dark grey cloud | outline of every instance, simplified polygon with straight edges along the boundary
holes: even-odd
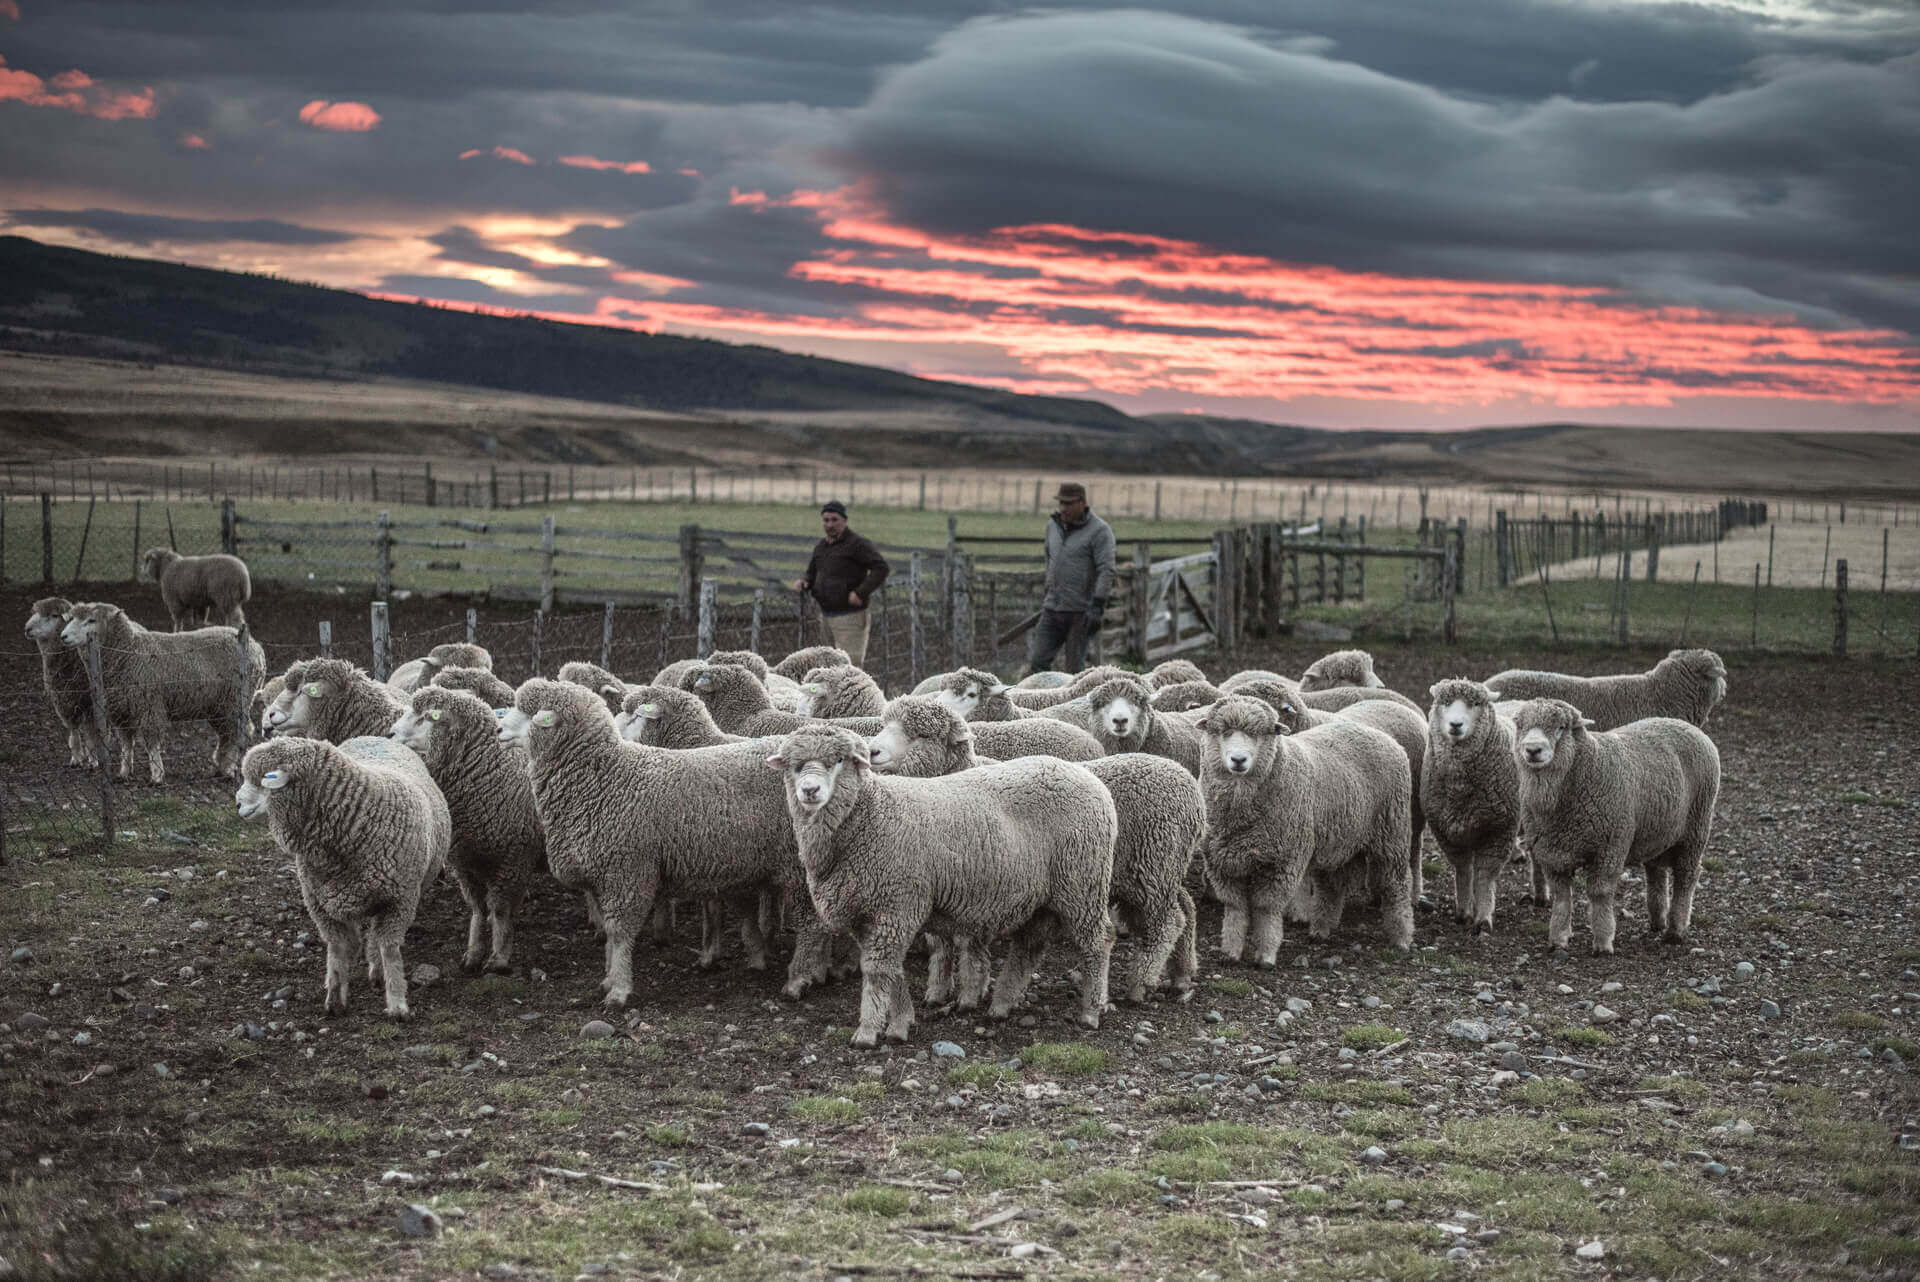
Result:
[[[100,209],[64,210],[47,209],[9,209],[2,216],[11,230],[59,228],[85,231],[128,244],[145,246],[160,242],[183,243],[207,243],[233,241],[294,246],[315,246],[339,244],[365,238],[365,233],[314,228],[270,219],[230,220],[192,219]]]

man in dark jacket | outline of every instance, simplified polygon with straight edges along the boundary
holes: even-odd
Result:
[[[1057,509],[1048,524],[1045,537],[1045,589],[1039,618],[1030,634],[1030,671],[1048,670],[1064,646],[1064,670],[1075,673],[1084,667],[1089,639],[1102,625],[1115,571],[1115,539],[1110,526],[1090,510],[1084,484],[1064,481],[1056,494]]]
[[[805,574],[793,584],[798,591],[809,592],[820,607],[832,644],[846,651],[855,667],[862,664],[869,637],[870,616],[867,610],[873,595],[885,582],[891,568],[872,542],[848,528],[846,506],[837,500],[830,500],[820,509],[824,536],[814,549]]]

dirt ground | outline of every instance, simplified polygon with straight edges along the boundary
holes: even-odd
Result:
[[[123,838],[108,855],[26,855],[0,871],[0,934],[13,956],[0,977],[0,1277],[55,1278],[1530,1278],[1534,1277],[1909,1278],[1920,1276],[1920,1104],[1910,1072],[1919,1040],[1920,666],[1730,655],[1730,698],[1711,724],[1726,776],[1690,948],[1647,940],[1638,889],[1625,894],[1619,953],[1607,957],[1547,955],[1543,915],[1507,881],[1493,937],[1475,940],[1451,924],[1438,867],[1410,957],[1391,953],[1370,916],[1354,913],[1331,945],[1290,938],[1271,973],[1217,959],[1218,908],[1204,904],[1199,995],[1111,1011],[1097,1034],[1072,1024],[1073,988],[1056,953],[1014,1023],[922,1007],[909,1044],[872,1053],[847,1048],[859,994],[847,983],[784,1002],[776,974],[694,966],[697,921],[637,958],[636,1003],[594,1039],[600,957],[576,904],[550,889],[525,914],[514,976],[471,980],[458,972],[465,915],[450,887],[432,892],[406,942],[406,963],[440,972],[414,989],[412,1024],[391,1024],[357,976],[348,1016],[320,1018],[321,959],[287,862],[185,755],[179,785],[129,788]],[[1438,677],[1535,663],[1539,655],[1375,648],[1380,672],[1416,699]],[[1292,645],[1202,663],[1298,671],[1317,651]],[[457,606],[408,603],[394,627],[413,636],[458,625]],[[52,739],[42,718],[1,732],[9,761]],[[1614,670],[1658,656],[1557,656],[1561,667]],[[267,641],[298,648],[311,622],[287,610]],[[408,1236],[408,1205],[431,1209],[438,1231]],[[7,688],[34,676],[9,658]]]

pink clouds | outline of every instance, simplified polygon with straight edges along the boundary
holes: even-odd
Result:
[[[496,145],[490,149],[471,148],[459,154],[458,159],[465,160],[482,156],[488,156],[531,167],[537,163],[532,157],[517,149],[500,145]]]
[[[211,144],[201,135],[189,133],[181,136],[179,143],[181,147],[191,150],[211,150]]]
[[[18,21],[22,16],[16,0],[0,0],[0,17]]]
[[[784,338],[898,343],[913,372],[958,380],[1096,396],[1168,393],[1237,398],[1353,397],[1464,406],[1521,398],[1558,407],[1667,406],[1705,395],[1895,404],[1920,398],[1920,351],[1897,332],[1810,328],[1786,314],[1744,314],[1638,303],[1606,288],[1395,277],[1289,263],[1158,237],[1054,225],[1001,228],[981,237],[947,237],[894,223],[853,188],[772,198],[760,192],[732,192],[734,206],[817,209],[829,247],[790,269],[795,279],[859,289],[876,295],[841,316],[790,315],[660,299],[602,298],[595,318],[653,328],[670,325]],[[1004,352],[1016,373],[991,376],[916,359],[915,346],[977,344]]]
[[[300,109],[299,119],[317,129],[338,132],[367,132],[376,128],[383,119],[373,108],[362,102],[313,100]]]
[[[558,157],[558,163],[566,166],[603,171],[615,171],[626,174],[647,174],[652,172],[652,166],[645,161],[622,162],[599,159],[590,155],[570,155]]]
[[[30,72],[7,68],[4,57],[0,57],[0,102],[16,101],[28,106],[57,108],[105,120],[152,117],[155,113],[154,91],[150,88],[134,91],[115,90],[98,85],[89,75],[75,68],[46,79]],[[16,8],[10,16],[19,17]]]

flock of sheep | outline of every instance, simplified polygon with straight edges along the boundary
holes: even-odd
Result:
[[[736,921],[747,968],[762,970],[782,929],[793,935],[784,991],[790,998],[857,968],[863,979],[856,1047],[907,1038],[914,1019],[905,961],[917,939],[928,945],[927,1001],[1006,1017],[1017,1008],[1050,940],[1065,941],[1079,983],[1079,1022],[1095,1028],[1109,1002],[1108,970],[1118,922],[1132,942],[1120,996],[1137,1003],[1166,982],[1185,1001],[1198,973],[1196,886],[1223,904],[1220,954],[1272,968],[1289,921],[1324,940],[1354,902],[1377,908],[1387,942],[1409,948],[1421,890],[1421,833],[1430,831],[1453,869],[1453,916],[1476,933],[1492,930],[1498,874],[1511,860],[1529,859],[1556,950],[1570,942],[1574,873],[1585,873],[1594,952],[1613,951],[1616,890],[1628,865],[1644,866],[1651,931],[1683,942],[1719,787],[1719,755],[1702,728],[1727,689],[1725,667],[1711,650],[1676,650],[1647,673],[1594,679],[1523,670],[1433,684],[1425,708],[1384,685],[1364,650],[1330,653],[1295,679],[1258,669],[1213,682],[1190,661],[1032,676],[1015,687],[975,668],[943,674],[892,700],[840,650],[813,646],[771,665],[749,651],[673,663],[637,687],[590,663],[508,687],[477,645],[443,645],[380,682],[342,659],[304,659],[261,686],[261,658],[242,666],[233,627],[151,634],[110,604],[39,601],[27,623],[76,764],[105,751],[72,664],[95,635],[108,655],[107,716],[127,773],[135,740],[146,741],[156,783],[167,721],[206,719],[217,732],[216,769],[240,771],[239,813],[268,817],[326,949],[326,1011],[346,1010],[349,968],[362,956],[393,1017],[409,1015],[400,946],[422,894],[445,867],[469,907],[468,972],[511,970],[515,911],[537,877],[577,892],[605,948],[603,1000],[618,1008],[633,996],[633,948],[645,933],[663,939],[674,903],[699,905],[703,966],[718,962],[725,920]],[[238,759],[238,707],[251,707],[266,738]]]

